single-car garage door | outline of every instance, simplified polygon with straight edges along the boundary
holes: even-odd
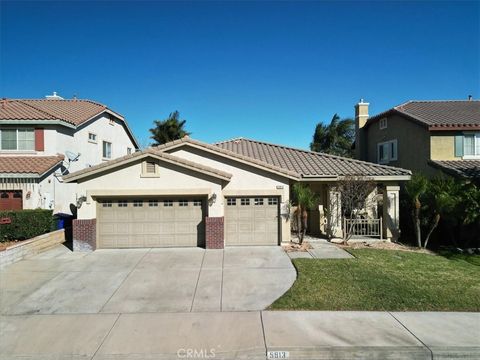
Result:
[[[98,238],[98,248],[105,248],[163,247],[192,247],[204,245],[204,222],[205,200],[198,198],[157,198],[135,199],[123,199],[104,199],[98,200],[97,216]]]
[[[226,198],[225,209],[226,236],[225,245],[278,245],[279,239],[279,197],[265,197],[259,196],[257,197],[232,197]]]

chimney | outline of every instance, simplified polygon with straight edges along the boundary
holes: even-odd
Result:
[[[472,101],[473,98],[472,95],[468,95],[468,100],[471,101]]]
[[[365,135],[362,129],[366,123],[369,115],[368,114],[369,103],[364,102],[364,99],[360,99],[359,103],[355,104],[355,158],[362,160],[368,160],[366,158]]]

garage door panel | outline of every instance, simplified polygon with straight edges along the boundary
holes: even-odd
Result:
[[[115,199],[106,201],[105,207],[100,203],[98,207],[98,218],[99,248],[163,247],[184,246],[194,246],[203,245],[204,237],[204,219],[205,203],[202,199],[202,206],[193,206],[193,199],[181,200],[183,205],[188,200],[188,206],[179,206],[180,200],[171,199],[167,200],[158,199],[130,200]],[[164,201],[168,206],[164,207]]]
[[[225,217],[226,245],[278,245],[279,227],[279,216],[278,197],[270,201],[268,197],[251,197],[247,198],[226,198]]]

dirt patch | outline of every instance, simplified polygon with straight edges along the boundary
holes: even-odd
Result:
[[[282,245],[283,249],[287,252],[307,252],[308,250],[314,248],[306,241],[304,241],[301,245],[297,243],[291,242],[285,245]]]
[[[376,242],[361,242],[351,243],[348,245],[338,244],[339,247],[346,249],[363,249],[361,248],[378,249],[391,250],[413,252],[434,255],[436,254],[429,250],[425,249],[421,249],[414,247],[409,246],[398,243],[380,241]]]

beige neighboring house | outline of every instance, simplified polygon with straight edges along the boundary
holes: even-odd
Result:
[[[416,173],[421,173],[430,177],[442,174],[475,181],[480,181],[480,100],[467,100],[431,101],[409,101],[369,118],[368,109],[369,104],[361,101],[355,106],[356,135],[355,146],[356,158],[367,161],[409,169]]]
[[[327,219],[322,216],[328,204],[335,204],[329,221],[338,236],[342,236],[342,224],[340,195],[336,189],[336,181],[348,175],[366,176],[375,181],[384,204],[382,214],[376,214],[372,222],[378,225],[379,217],[384,217],[383,228],[379,229],[378,236],[389,239],[398,237],[399,229],[399,182],[410,179],[410,171],[397,168],[241,138],[217,143],[212,145],[186,137],[179,140],[141,151],[64,176],[67,183],[78,183],[77,196],[81,201],[73,228],[74,249],[197,246],[216,248],[235,245],[276,245],[291,240],[290,212],[291,186],[297,182],[309,184],[320,196],[318,208],[312,212],[312,232],[323,233]]]
[[[17,209],[51,209],[56,213],[68,213],[75,212],[77,201],[75,184],[67,184],[63,182],[63,175],[99,164],[135,151],[138,145],[124,117],[96,101],[75,99],[66,100],[55,94],[44,99],[0,99],[0,210]]]

